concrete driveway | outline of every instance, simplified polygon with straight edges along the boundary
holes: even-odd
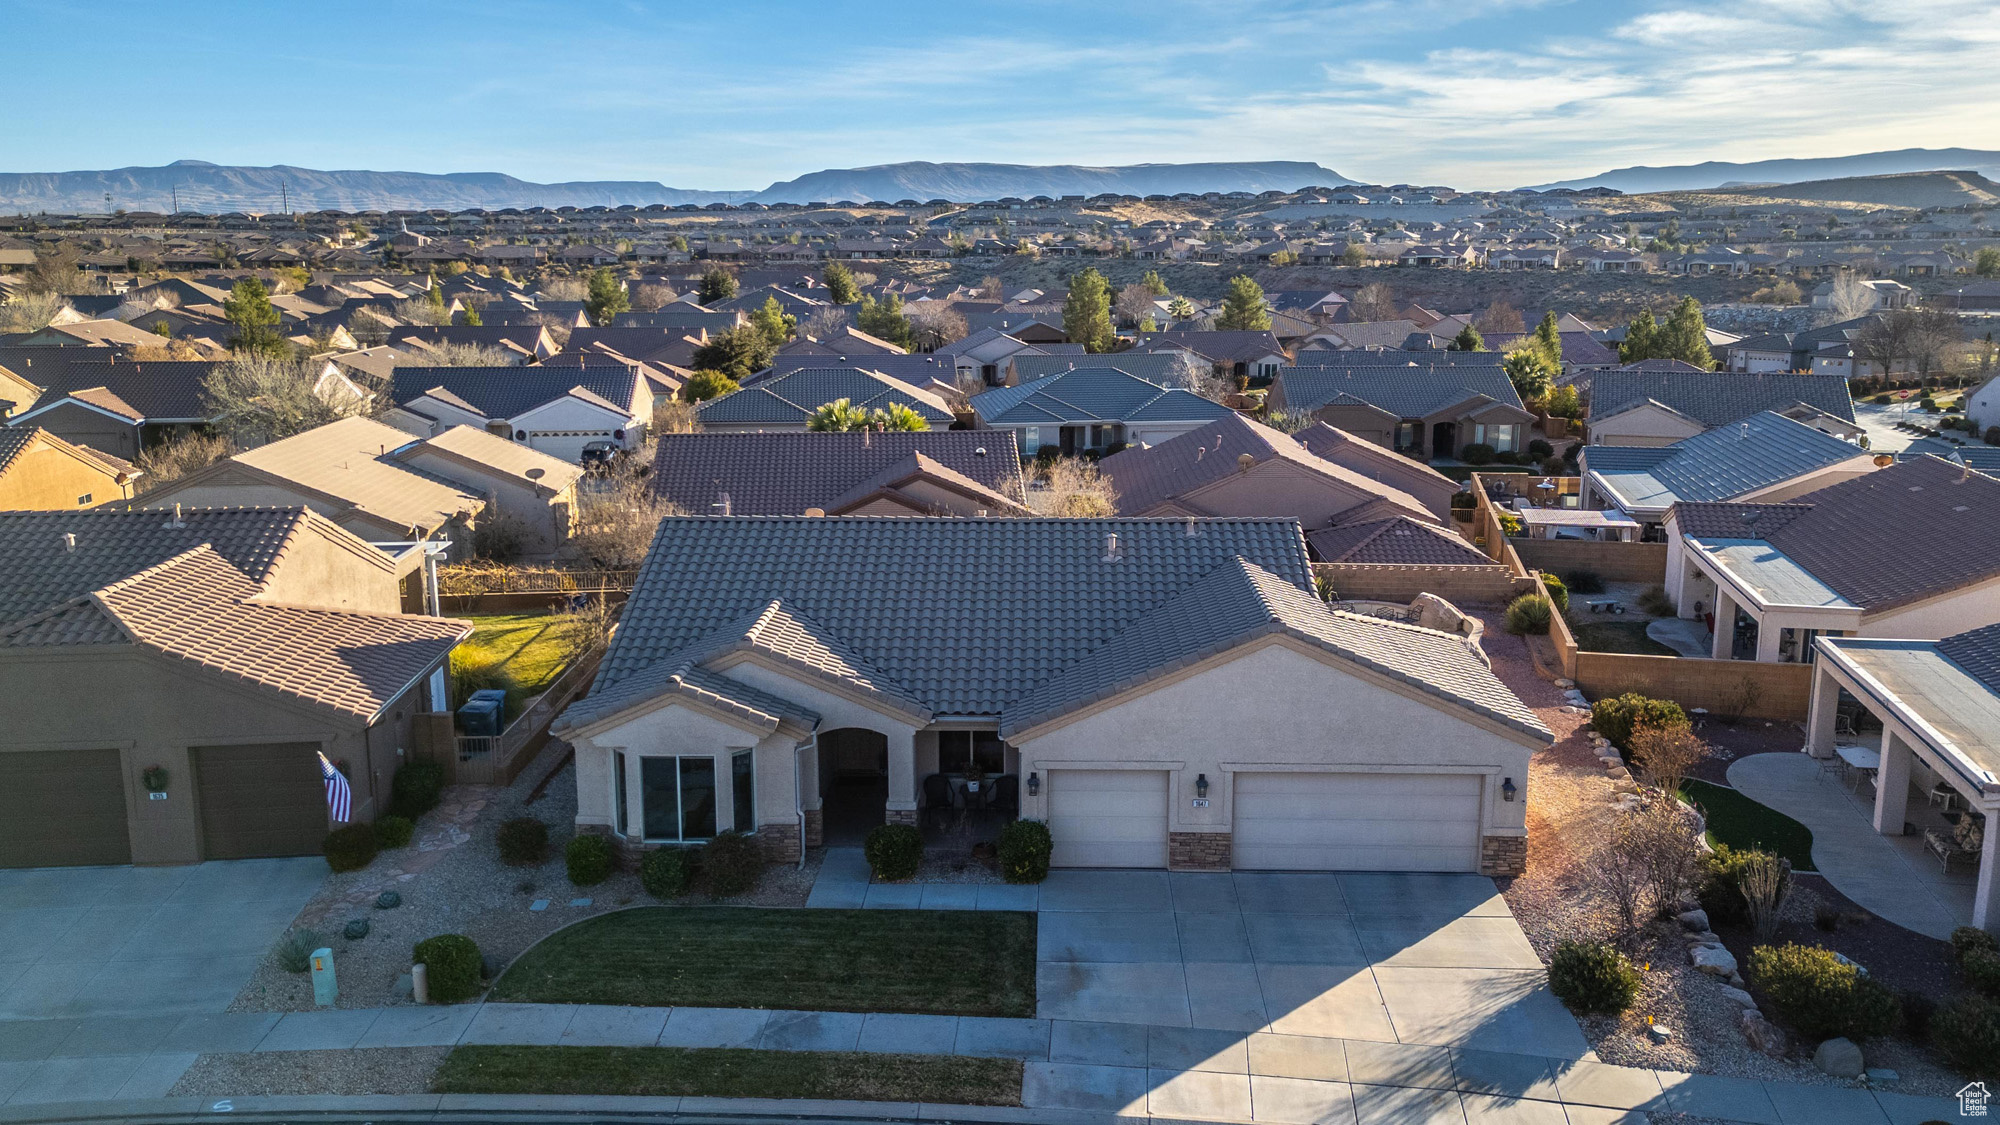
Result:
[[[1080,1023],[1140,1024],[1469,1048],[1576,1059],[1588,1050],[1576,1022],[1547,989],[1543,967],[1490,879],[1475,876],[1371,873],[1297,874],[1058,871],[1041,886],[1037,977],[1039,1017]]]
[[[323,858],[301,857],[205,863],[191,866],[15,869],[0,870],[0,1020],[197,1014],[223,1011],[328,873]]]

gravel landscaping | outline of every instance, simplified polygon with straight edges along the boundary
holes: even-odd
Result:
[[[455,787],[446,791],[443,805],[422,817],[411,846],[381,853],[365,870],[331,875],[292,925],[315,931],[334,952],[342,1008],[370,1008],[410,1002],[397,983],[408,972],[413,944],[438,934],[459,933],[474,939],[496,972],[542,938],[573,922],[627,907],[659,904],[640,887],[636,874],[620,872],[594,887],[576,887],[567,880],[562,853],[573,832],[576,802],[573,767],[565,763],[531,803],[530,793],[566,751],[560,743],[555,743],[509,787]],[[230,1011],[306,1011],[314,1007],[309,976],[287,972],[269,957],[231,1004]],[[730,905],[803,906],[817,871],[820,853],[814,852],[803,870],[792,864],[769,867],[752,893],[728,901]],[[501,823],[525,814],[549,824],[550,857],[537,867],[512,867],[501,863],[494,837]],[[357,918],[368,921],[368,935],[356,941],[343,937],[344,926]],[[399,907],[381,910],[374,904],[385,889],[401,896]],[[707,904],[707,897],[691,896],[677,902]],[[541,912],[529,909],[539,899],[549,903]]]
[[[200,1056],[168,1092],[169,1097],[227,1097],[302,1095],[419,1095],[431,1092],[432,1080],[452,1048],[359,1049],[319,1051],[204,1054]]]

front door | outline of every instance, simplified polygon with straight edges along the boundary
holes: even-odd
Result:
[[[1456,425],[1450,422],[1437,422],[1432,427],[1432,444],[1431,457],[1436,458],[1453,458],[1457,455]]]

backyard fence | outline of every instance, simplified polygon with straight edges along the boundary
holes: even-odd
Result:
[[[1658,586],[1666,583],[1667,545],[1663,543],[1579,540],[1575,539],[1518,539],[1511,544],[1524,566],[1560,574],[1588,571],[1607,581],[1635,582]]]
[[[604,598],[616,603],[628,595],[636,579],[637,569],[578,569],[457,565],[439,569],[440,600],[442,612],[529,612],[559,608],[577,598]]]
[[[415,738],[418,756],[438,764],[445,772],[447,784],[508,785],[547,743],[549,727],[564,708],[587,691],[606,648],[602,645],[572,663],[546,690],[531,700],[527,708],[497,736],[469,736],[456,733],[451,712],[436,712],[419,715]]]

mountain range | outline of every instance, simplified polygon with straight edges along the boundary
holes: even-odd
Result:
[[[1314,163],[1289,161],[1131,165],[1110,167],[911,162],[816,172],[757,191],[683,189],[646,181],[586,181],[540,184],[499,173],[431,173],[218,165],[200,160],[181,160],[165,166],[48,173],[0,173],[0,212],[198,211],[202,212],[501,208],[762,202],[858,201],[942,198],[963,203],[1014,196],[1114,193],[1138,195],[1187,191],[1263,191],[1346,184],[1352,180]]]
[[[1991,179],[2000,179],[2000,151],[1958,148],[1930,149],[1919,148],[1822,158],[1779,159],[1742,163],[1711,161],[1697,164],[1669,166],[1635,166],[1611,170],[1598,175],[1537,185],[1536,189],[1607,187],[1631,194],[1801,182],[1931,171],[1975,171]]]

